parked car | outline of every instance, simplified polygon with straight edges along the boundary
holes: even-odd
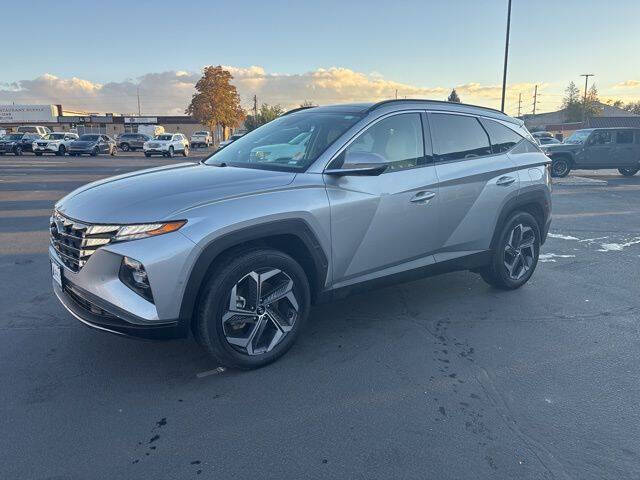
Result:
[[[192,135],[190,139],[190,143],[193,148],[197,148],[198,146],[209,147],[213,143],[213,139],[210,131],[197,131]]]
[[[21,155],[25,152],[32,151],[32,143],[37,139],[41,138],[40,135],[27,133],[15,133],[4,136],[0,142],[0,155],[4,155],[6,153],[11,153],[17,156]]]
[[[232,143],[240,138],[245,134],[243,133],[239,133],[241,134],[232,134],[228,139],[221,142],[220,143],[218,147],[218,150],[223,148]]]
[[[244,369],[259,367],[279,358],[293,345],[309,314],[310,305],[365,288],[455,270],[473,270],[491,285],[504,289],[518,289],[531,278],[549,229],[551,208],[549,161],[521,122],[496,110],[449,102],[394,100],[371,104],[353,104],[312,108],[287,114],[253,131],[198,164],[180,164],[131,173],[81,186],[56,203],[51,222],[50,256],[55,294],[70,313],[89,326],[114,333],[151,338],[185,337],[192,331],[199,343],[221,364]],[[309,136],[305,149],[287,158],[252,158],[263,139],[283,135],[293,139],[304,132]]]
[[[552,133],[547,131],[537,131],[539,132],[534,132],[533,131],[532,136],[537,139],[544,138],[554,138]]]
[[[106,135],[102,134],[83,134],[76,140],[71,142],[68,149],[69,156],[80,156],[84,154],[95,156],[99,154],[108,154],[112,156],[116,155],[117,147],[115,141]]]
[[[153,155],[162,155],[166,157],[173,157],[175,153],[182,153],[183,156],[188,156],[189,152],[189,142],[183,134],[177,133],[167,133],[158,136],[151,140],[145,142],[143,147],[146,157],[150,157]]]
[[[51,153],[60,156],[64,156],[68,150],[71,143],[79,138],[77,134],[65,132],[52,132],[43,138],[39,138],[33,141],[32,145],[32,149],[36,156],[40,156],[46,153]]]
[[[150,140],[153,138],[149,135],[138,133],[123,133],[117,137],[116,141],[119,148],[123,151],[134,151],[138,149],[142,149],[145,142]]]
[[[307,147],[307,144],[311,136],[311,132],[302,132],[287,142],[285,143],[261,146],[253,149],[250,154],[251,158],[267,161],[278,161],[278,159],[287,158],[296,158],[296,156],[304,154]]]
[[[34,126],[28,125],[30,126],[20,126],[16,129],[18,133],[33,133],[43,137],[51,132],[50,128],[43,126]]]
[[[536,139],[539,145],[556,144],[563,143],[557,139],[553,137],[538,137]]]
[[[640,129],[628,128],[602,128],[600,129],[587,129],[577,130],[561,144],[553,145],[542,145],[542,149],[552,160],[552,175],[558,177],[566,177],[572,169],[617,169],[623,176],[634,176],[640,169]]]

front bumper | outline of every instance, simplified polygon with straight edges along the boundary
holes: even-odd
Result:
[[[185,338],[189,333],[190,319],[180,319],[180,309],[188,274],[199,249],[179,231],[161,236],[106,245],[97,249],[89,258],[80,270],[74,271],[65,266],[53,246],[48,247],[51,260],[62,268],[62,288],[53,280],[54,292],[66,309],[75,317],[88,326],[123,335],[153,339]],[[132,290],[119,279],[119,271],[124,255],[143,263],[147,271],[155,303],[150,302]]]
[[[74,154],[91,154],[93,151],[95,147],[90,147],[92,148],[70,148],[67,153]]]
[[[57,153],[59,146],[55,145],[49,145],[43,146],[37,145],[33,147],[33,152],[42,153]]]
[[[168,147],[167,149],[155,148],[149,148],[144,150],[144,153],[151,154],[162,154],[164,155],[168,153]]]

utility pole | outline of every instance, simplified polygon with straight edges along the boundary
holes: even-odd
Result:
[[[538,86],[536,85],[535,85],[534,95],[533,110],[533,115],[537,114],[536,113],[537,94],[537,90]]]
[[[138,111],[138,115],[140,118],[141,114],[140,98],[139,91],[139,85],[137,88],[137,95]]]
[[[257,95],[254,94],[253,100],[253,104],[254,118],[257,122]]]
[[[509,44],[510,30],[511,8],[512,0],[508,0],[508,8],[507,23],[506,36],[505,47],[504,62],[503,77],[502,92],[501,107],[501,111],[504,112],[505,97],[506,91],[507,66],[508,64],[508,54]]]
[[[582,74],[579,76],[584,76],[585,78],[584,98],[583,107],[583,122],[586,121],[586,117],[587,97],[587,91],[588,79],[590,76],[594,76],[594,74]]]
[[[397,101],[398,97],[398,91],[399,90],[395,89],[395,98]]]
[[[522,94],[520,93],[519,92],[518,109],[518,119],[521,115],[521,98]]]

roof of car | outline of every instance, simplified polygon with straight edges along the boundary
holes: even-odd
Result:
[[[309,109],[320,112],[352,113],[357,114],[366,114],[385,107],[401,107],[428,108],[432,110],[452,111],[456,111],[488,116],[519,124],[518,120],[513,118],[498,110],[486,107],[461,103],[435,100],[419,99],[393,99],[375,103],[371,102],[363,103],[351,103],[314,107],[302,107],[291,110],[285,113],[285,115]]]

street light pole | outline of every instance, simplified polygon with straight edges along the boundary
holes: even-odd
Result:
[[[504,63],[503,76],[502,93],[501,106],[501,111],[504,112],[506,85],[507,72],[508,54],[509,44],[510,30],[511,8],[512,0],[508,0],[508,6],[507,25],[505,47]]]
[[[585,78],[584,98],[583,105],[583,122],[587,121],[586,120],[586,115],[587,89],[588,79],[590,76],[594,76],[594,74],[582,74],[579,76],[584,76]]]

